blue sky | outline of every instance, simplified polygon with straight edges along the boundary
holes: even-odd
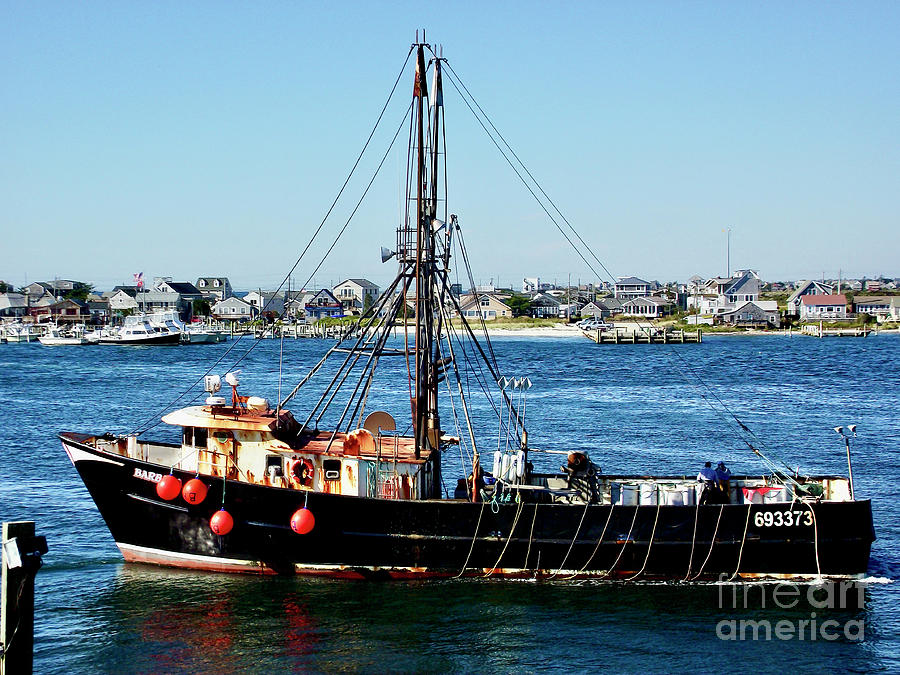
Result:
[[[15,284],[56,277],[92,280],[100,289],[128,281],[135,270],[185,280],[222,273],[243,289],[277,284],[324,215],[371,128],[416,33],[423,26],[527,166],[613,274],[668,280],[725,272],[725,228],[732,228],[731,268],[757,268],[766,279],[900,274],[900,2],[823,3],[597,2],[442,3],[440,8],[411,3],[189,2],[7,2],[0,5],[0,231],[0,277]],[[448,84],[446,103],[451,208],[464,228],[476,279],[518,285],[526,275],[561,281],[594,277],[510,171]],[[381,265],[378,248],[394,242],[402,155],[395,149],[338,248],[313,278],[318,287],[358,275],[383,283],[394,273],[394,264]],[[357,179],[294,280],[304,282],[348,214],[403,115],[411,86],[407,77]]]

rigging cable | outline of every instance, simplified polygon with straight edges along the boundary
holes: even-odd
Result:
[[[260,310],[260,315],[264,312],[298,266],[318,236],[357,169],[396,91],[408,63],[414,47],[411,46],[385,102],[364,144],[351,169],[334,199],[312,236],[276,291]],[[164,413],[192,391],[234,349],[243,337],[242,335],[195,381],[172,401],[158,412],[133,430],[132,434],[140,435],[159,424],[159,416]],[[238,362],[248,355],[260,338],[256,338],[253,345]],[[195,396],[192,400],[196,400],[202,393]],[[149,426],[144,426],[152,422]]]
[[[547,201],[559,215],[612,281],[616,280],[560,210],[518,156],[509,145],[449,63],[448,68],[453,75],[447,77],[489,138],[513,170],[541,208],[547,215],[580,258],[598,278],[603,277],[585,257],[580,250],[566,233],[514,164],[486,126],[482,118],[487,122]],[[758,436],[738,418],[711,387],[691,368],[691,373],[696,381],[705,387],[716,400],[722,411],[728,414],[741,430],[751,435],[759,445],[763,445]],[[795,482],[790,477],[774,467],[771,461],[763,457],[765,464],[787,482]],[[762,457],[758,449],[748,440],[737,433],[738,439],[756,454]],[[687,367],[686,362],[674,347],[671,351]],[[715,412],[719,412],[705,396],[700,396]],[[476,113],[473,104],[481,114]],[[785,462],[779,460],[783,465],[788,466]]]

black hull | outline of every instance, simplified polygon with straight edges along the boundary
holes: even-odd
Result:
[[[180,498],[168,503],[157,496],[154,475],[169,473],[169,468],[103,452],[79,442],[77,435],[63,434],[62,441],[126,560],[195,569],[264,574],[304,574],[351,578],[472,577],[587,578],[630,580],[707,580],[772,578],[859,577],[866,574],[874,534],[870,501],[748,505],[654,506],[535,504],[477,504],[452,500],[384,500],[305,492],[205,477],[210,491],[203,503],[190,506]],[[305,501],[315,517],[315,528],[308,535],[296,535],[289,527],[290,517]],[[208,520],[223,504],[223,486],[226,507],[236,522],[227,536],[213,535]],[[801,525],[769,527],[756,524],[756,513],[794,512]],[[174,472],[183,482],[194,477],[190,472]]]
[[[105,345],[128,345],[132,346],[141,345],[176,345],[181,344],[181,335],[177,333],[172,334],[167,334],[155,335],[144,338],[122,339],[101,338],[98,344]]]

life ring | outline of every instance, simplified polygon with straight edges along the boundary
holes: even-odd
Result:
[[[289,468],[291,478],[297,482],[302,486],[307,487],[311,487],[314,474],[314,467],[312,461],[308,458],[292,460]]]

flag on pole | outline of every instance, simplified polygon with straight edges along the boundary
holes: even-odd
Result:
[[[144,284],[143,277],[143,272],[135,273],[134,272],[133,276],[136,287],[139,290],[143,288]]]

